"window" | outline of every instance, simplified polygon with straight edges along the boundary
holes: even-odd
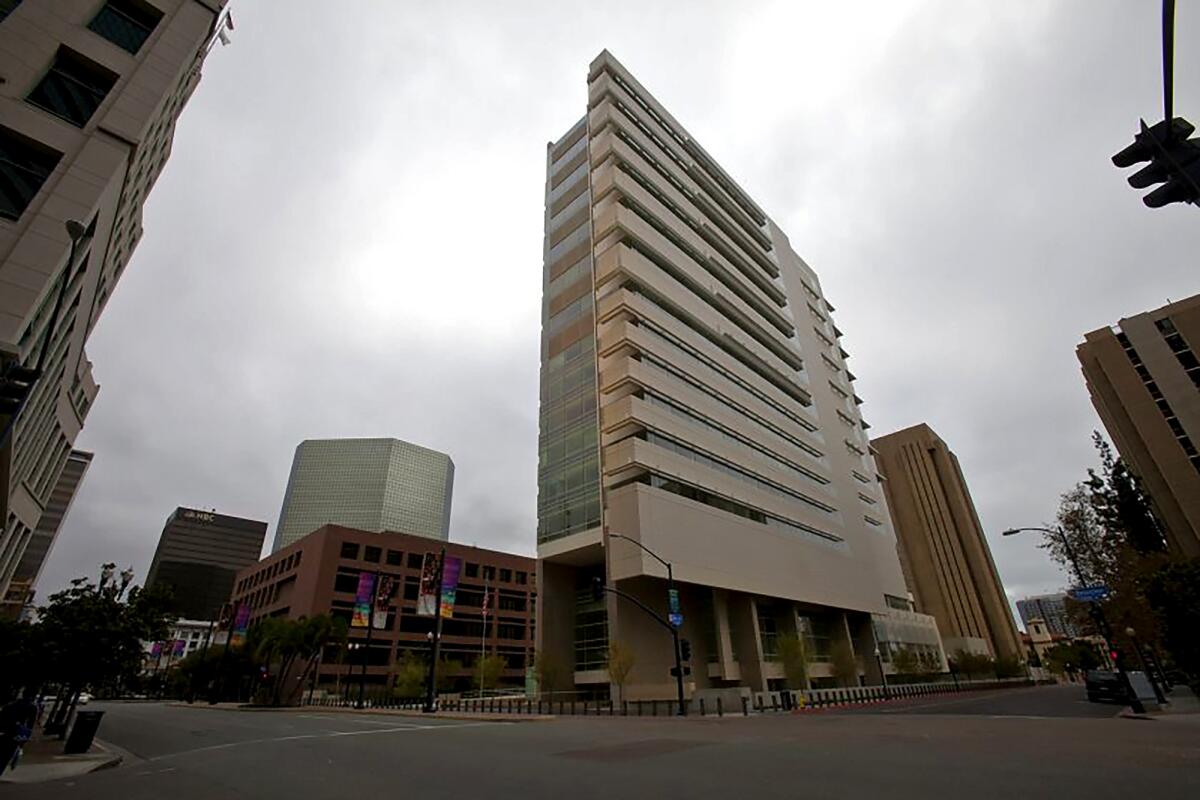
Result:
[[[132,54],[136,54],[155,28],[162,17],[162,12],[145,3],[134,0],[109,0],[88,25],[89,29]]]
[[[363,560],[372,563],[379,563],[382,556],[382,551],[380,547],[367,545],[364,550]]]
[[[413,552],[408,555],[407,564],[408,568],[413,569],[421,569],[423,565],[423,554]]]
[[[346,541],[342,543],[340,555],[341,559],[358,559],[359,545],[353,542]]]
[[[8,128],[0,127],[0,217],[16,221],[28,206],[61,159],[60,153],[24,137]]]
[[[526,585],[528,577],[526,571],[516,571],[516,583],[519,585]]]
[[[403,597],[405,600],[414,601],[418,599],[419,593],[419,582],[406,582],[404,586]]]
[[[26,99],[30,103],[43,109],[78,127],[83,127],[93,115],[117,81],[118,76],[114,73],[69,49],[60,46],[51,68]]]
[[[500,576],[499,580],[502,582],[511,583],[512,581],[512,569],[502,568],[500,570]]]
[[[495,580],[495,566],[485,565],[483,568],[483,575],[486,580]]]
[[[335,577],[334,591],[338,592],[353,593],[357,591],[359,579],[357,573],[338,572]]]
[[[465,577],[472,578],[478,577],[479,565],[468,561],[465,565]]]
[[[401,566],[403,563],[403,553],[399,551],[388,549],[386,555],[386,564],[394,566]]]

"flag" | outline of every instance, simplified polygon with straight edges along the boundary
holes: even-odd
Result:
[[[463,559],[447,555],[444,559],[441,592],[440,617],[445,618],[452,618],[456,599],[456,593]]]
[[[390,575],[381,575],[378,584],[376,591],[372,626],[377,629],[386,629],[388,608],[394,589],[394,578]]]
[[[439,569],[438,556],[428,551],[424,556],[417,609],[417,615],[422,616],[433,616],[437,615],[438,597],[438,575]]]

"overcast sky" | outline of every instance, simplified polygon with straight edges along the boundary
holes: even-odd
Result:
[[[1051,520],[1058,498],[1094,461],[1088,434],[1098,426],[1073,351],[1087,331],[1200,291],[1200,214],[1194,206],[1148,211],[1108,158],[1131,140],[1139,117],[1162,118],[1159,5],[1129,2],[759,3],[516,3],[328,2],[234,2],[234,44],[214,51],[177,130],[173,153],[145,208],[145,234],[88,347],[102,389],[77,445],[97,454],[39,585],[40,598],[107,559],[145,573],[166,516],[179,504],[270,521],[272,539],[293,450],[306,437],[394,436],[447,452],[457,464],[451,539],[533,555],[536,525],[537,385],[545,146],[585,113],[587,65],[602,48],[609,48],[776,220],[818,274],[834,306],[873,435],[927,421],[959,456],[1010,597],[1058,589],[1064,580],[1030,538],[1000,539],[1002,528]],[[1200,7],[1184,2],[1177,13],[1176,114],[1200,117]]]

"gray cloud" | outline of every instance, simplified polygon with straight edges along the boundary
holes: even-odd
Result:
[[[781,223],[834,302],[874,434],[927,420],[958,453],[1011,596],[1057,588],[1064,579],[1030,540],[999,540],[999,529],[1051,519],[1057,499],[1093,461],[1088,435],[1098,425],[1072,353],[1084,332],[1198,290],[1193,254],[1200,250],[1195,208],[1145,209],[1107,158],[1131,139],[1139,115],[1157,119],[1160,99],[1157,11],[1114,1],[1000,8],[995,3],[882,4],[846,11],[816,3],[623,5],[610,12],[594,4],[342,4],[335,15],[317,2],[238,4],[235,44],[215,52],[179,128],[173,155],[146,208],[145,236],[89,347],[103,388],[80,443],[98,454],[42,581],[43,595],[109,557],[145,571],[165,515],[186,503],[275,522],[293,448],[300,439],[323,436],[396,436],[450,452],[458,465],[451,535],[459,541],[532,553],[535,529],[538,335],[544,146],[584,113],[586,64],[603,46],[612,49]],[[1178,49],[1177,113],[1197,115],[1200,49]],[[1194,41],[1200,14],[1179,8],[1178,41]]]

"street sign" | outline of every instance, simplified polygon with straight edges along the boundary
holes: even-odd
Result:
[[[670,588],[668,592],[669,606],[669,613],[668,618],[672,627],[679,628],[684,620],[681,612],[678,589]]]
[[[682,627],[683,619],[683,614],[673,612],[669,614],[669,621],[672,626],[676,628]]]
[[[1107,586],[1101,585],[1092,585],[1094,586],[1078,587],[1070,590],[1068,595],[1077,600],[1083,602],[1096,602],[1104,599],[1110,594],[1110,590]]]

